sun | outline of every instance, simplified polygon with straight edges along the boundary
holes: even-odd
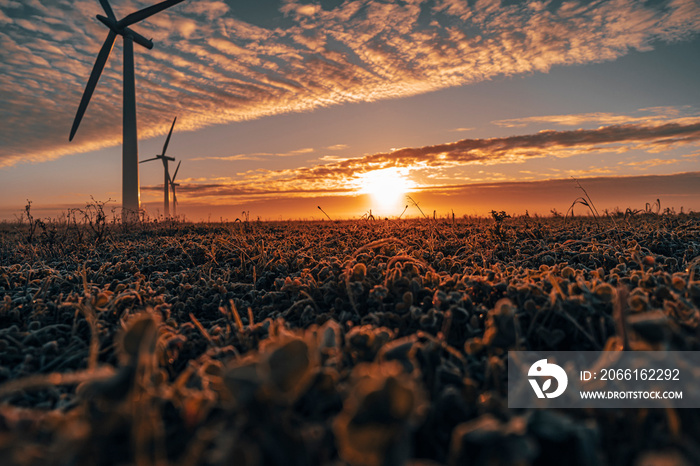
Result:
[[[408,191],[415,187],[415,183],[408,178],[408,169],[388,168],[374,171],[363,174],[358,180],[359,192],[363,194],[369,194],[371,197],[371,203],[370,208],[379,215],[398,215],[403,210],[404,204],[404,197]]]

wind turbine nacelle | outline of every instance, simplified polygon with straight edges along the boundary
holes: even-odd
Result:
[[[115,19],[110,18],[100,15],[96,15],[97,19],[100,21],[117,34],[124,36],[128,36],[132,38],[134,42],[150,50],[155,46],[152,41],[139,34],[131,29],[127,27],[120,27]]]
[[[130,35],[134,41],[140,45],[150,50],[155,46],[152,41],[139,34],[127,27],[128,28],[124,28],[124,35]]]

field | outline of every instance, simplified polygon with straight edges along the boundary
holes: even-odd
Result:
[[[379,465],[634,464],[700,464],[700,411],[694,409],[562,410],[508,410],[507,404],[506,358],[508,349],[557,350],[700,350],[700,215],[631,214],[604,218],[514,217],[386,221],[199,224],[155,223],[126,227],[103,223],[2,224],[0,242],[0,454],[3,464],[261,464],[284,465],[327,464]]]

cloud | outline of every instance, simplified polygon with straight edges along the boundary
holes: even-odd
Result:
[[[366,173],[393,168],[407,169],[411,171],[424,171],[438,179],[440,170],[462,166],[520,162],[530,159],[548,157],[569,157],[575,155],[625,153],[632,150],[644,150],[652,153],[682,145],[700,145],[700,117],[690,121],[684,118],[682,123],[672,120],[654,125],[638,124],[611,125],[598,128],[560,131],[548,130],[530,134],[483,139],[463,139],[458,141],[421,147],[405,148],[353,158],[335,159],[327,156],[320,160],[329,162],[308,167],[278,170],[255,169],[242,173],[236,178],[220,178],[216,184],[205,181],[198,183],[185,183],[188,194],[201,197],[210,197],[214,201],[218,195],[257,196],[314,195],[321,192],[328,194],[344,194],[352,190]],[[646,169],[650,167],[680,163],[680,159],[656,158],[644,161],[619,162],[634,169]],[[570,173],[587,174],[605,174],[613,172],[611,168],[591,166],[587,169],[578,169]],[[488,179],[492,181],[497,174],[489,173]],[[559,170],[552,168],[553,173]]]
[[[315,152],[315,149],[311,148],[303,148],[281,153],[274,153],[260,152],[248,154],[239,154],[228,156],[197,157],[189,160],[197,161],[212,160],[227,161],[250,160],[263,160],[270,157],[288,157],[307,154]]]
[[[333,155],[326,155],[321,157],[317,160],[324,162],[339,162],[351,159],[348,157],[341,157]]]
[[[614,125],[591,130],[555,131],[551,130],[543,131],[534,134],[485,139],[465,139],[454,142],[414,148],[405,148],[387,152],[374,154],[337,163],[296,170],[296,174],[301,177],[333,177],[341,179],[369,171],[392,167],[426,167],[431,168],[478,163],[484,164],[507,161],[512,162],[527,158],[544,157],[564,157],[585,153],[598,152],[623,151],[642,148],[648,150],[666,148],[682,144],[696,143],[700,141],[700,117],[691,123],[684,124],[672,122],[652,126],[636,124]]]
[[[513,128],[520,127],[525,127],[531,124],[549,123],[560,126],[580,126],[589,124],[612,125],[635,123],[643,122],[649,124],[665,122],[672,118],[676,123],[691,122],[697,118],[697,114],[690,113],[684,117],[680,117],[682,113],[692,110],[688,105],[684,107],[655,107],[640,109],[630,115],[602,112],[574,114],[533,116],[529,117],[492,121],[492,123],[498,126]]]
[[[179,200],[188,200],[206,198],[210,198],[212,203],[229,202],[230,198],[234,197],[239,200],[266,199],[271,197],[304,196],[312,196],[321,194],[332,195],[346,194],[355,191],[351,188],[325,188],[321,187],[313,188],[292,188],[260,187],[247,184],[241,185],[237,183],[213,183],[185,184],[183,183],[178,189]],[[141,191],[161,192],[163,188],[162,185],[143,186]]]
[[[288,112],[301,112],[337,104],[404,97],[505,76],[547,71],[553,67],[613,60],[633,50],[649,50],[656,42],[670,42],[694,38],[700,30],[700,6],[694,0],[582,2],[519,2],[443,0],[431,1],[347,0],[333,8],[321,8],[317,2],[285,1],[280,12],[258,9],[258,15],[269,17],[269,21],[244,20],[222,0],[201,0],[179,4],[132,27],[156,43],[152,51],[136,47],[139,137],[147,138],[167,133],[169,116],[177,111],[179,130],[193,130],[215,124],[253,119]],[[0,98],[4,103],[0,109],[0,168],[24,161],[37,162],[119,144],[121,140],[121,38],[117,43],[73,144],[66,141],[75,111],[106,30],[93,16],[104,12],[94,0],[33,0],[0,3]],[[153,2],[145,0],[134,0],[114,6],[119,17]]]
[[[227,14],[230,10],[227,4],[222,1],[199,1],[197,2],[189,2],[182,6],[182,10],[183,12],[199,16],[204,17],[210,21],[212,21]]]
[[[291,151],[287,153],[277,154],[280,156],[284,156],[282,157],[301,155],[305,154],[312,153],[315,151],[313,148],[301,148],[303,149],[299,149]]]
[[[655,158],[653,159],[649,159],[641,161],[633,162],[628,162],[627,165],[638,168],[643,168],[656,167],[666,165],[672,165],[677,164],[682,161],[678,159],[667,159]]]

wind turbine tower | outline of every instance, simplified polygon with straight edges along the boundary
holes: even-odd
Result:
[[[176,187],[180,186],[180,184],[179,183],[175,183],[175,179],[179,170],[180,165],[182,161],[180,161],[177,166],[175,172],[172,177],[172,178],[169,179],[170,184],[173,195],[173,204],[174,216],[177,217],[177,206]]]
[[[164,169],[164,215],[166,219],[170,217],[169,206],[169,185],[171,181],[169,174],[168,165],[169,160],[175,162],[175,158],[167,156],[165,154],[167,150],[169,143],[177,117],[175,117],[172,124],[170,131],[167,137],[161,154],[157,155],[153,158],[144,160],[139,163],[143,163],[159,159],[162,161]]]
[[[74,120],[69,139],[71,142],[79,126],[118,35],[122,36],[124,45],[123,78],[123,161],[122,184],[122,221],[126,223],[136,221],[139,217],[140,201],[138,147],[135,90],[134,57],[133,48],[134,42],[150,50],[153,46],[153,42],[131,29],[130,26],[185,0],[166,0],[128,15],[118,21],[108,1],[109,0],[99,0],[107,17],[98,14],[96,18],[109,28],[108,35],[98,55],[89,78]]]

